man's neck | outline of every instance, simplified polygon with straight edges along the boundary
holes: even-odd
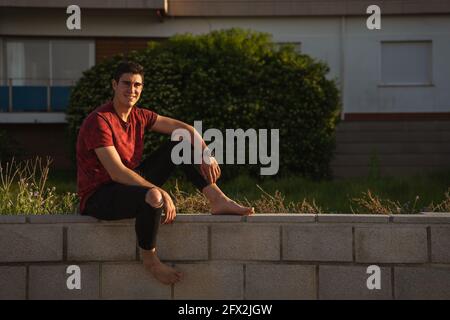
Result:
[[[114,99],[113,100],[113,106],[116,112],[122,120],[126,122],[131,111],[133,107],[128,107],[130,106],[120,104],[119,102]]]

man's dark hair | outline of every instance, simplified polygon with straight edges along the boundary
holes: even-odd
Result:
[[[122,74],[129,73],[136,74],[140,74],[142,78],[142,81],[144,81],[144,70],[143,66],[135,62],[129,61],[122,61],[118,66],[115,71],[113,75],[113,79],[118,83]]]

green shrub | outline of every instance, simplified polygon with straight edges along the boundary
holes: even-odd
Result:
[[[318,62],[306,55],[295,52],[294,47],[287,45],[279,47],[274,44],[268,34],[236,29],[230,29],[197,36],[187,34],[174,36],[167,41],[158,43],[150,42],[147,49],[132,53],[127,59],[141,63],[145,69],[144,90],[138,105],[149,108],[163,115],[176,118],[193,125],[194,120],[203,120],[203,129],[216,128],[225,133],[225,129],[280,129],[280,174],[293,172],[314,178],[330,177],[329,165],[334,147],[334,130],[337,123],[340,105],[338,92],[335,82],[325,78],[329,70],[324,63]],[[124,56],[118,56],[97,65],[85,72],[72,92],[68,113],[69,129],[75,146],[76,135],[83,120],[88,113],[112,97],[111,74]],[[222,166],[224,175],[235,175],[244,170],[248,170],[254,175],[259,173],[260,164],[236,167]],[[145,154],[151,152],[163,137],[151,133],[146,141]]]

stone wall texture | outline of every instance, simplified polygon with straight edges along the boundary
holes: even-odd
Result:
[[[173,225],[161,225],[158,240],[158,250],[161,260],[184,272],[183,281],[171,286],[163,285],[156,281],[142,265],[134,228],[134,220],[107,222],[88,217],[74,215],[20,216],[0,216],[0,299],[222,299],[255,300],[374,299],[450,299],[450,213],[423,213],[414,215],[369,215],[259,214],[250,217],[228,216],[213,216],[205,214],[178,215]],[[73,265],[79,266],[81,289],[69,289],[67,283],[71,275],[66,269]],[[374,265],[378,267],[375,274],[367,268]]]

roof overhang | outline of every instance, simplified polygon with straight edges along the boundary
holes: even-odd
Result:
[[[187,16],[224,17],[287,17],[330,16],[363,16],[367,15],[367,8],[375,3],[380,7],[382,15],[407,15],[430,14],[446,14],[450,13],[450,0],[385,0],[381,1],[365,0],[236,0],[232,1],[222,0],[169,0],[168,15],[178,17]]]
[[[140,9],[163,10],[165,14],[167,11],[167,0],[123,0],[119,1],[85,0],[79,0],[75,1],[71,0],[44,0],[40,1],[32,0],[0,0],[0,7],[33,8],[66,8],[71,5],[76,4],[81,8],[92,9]]]

